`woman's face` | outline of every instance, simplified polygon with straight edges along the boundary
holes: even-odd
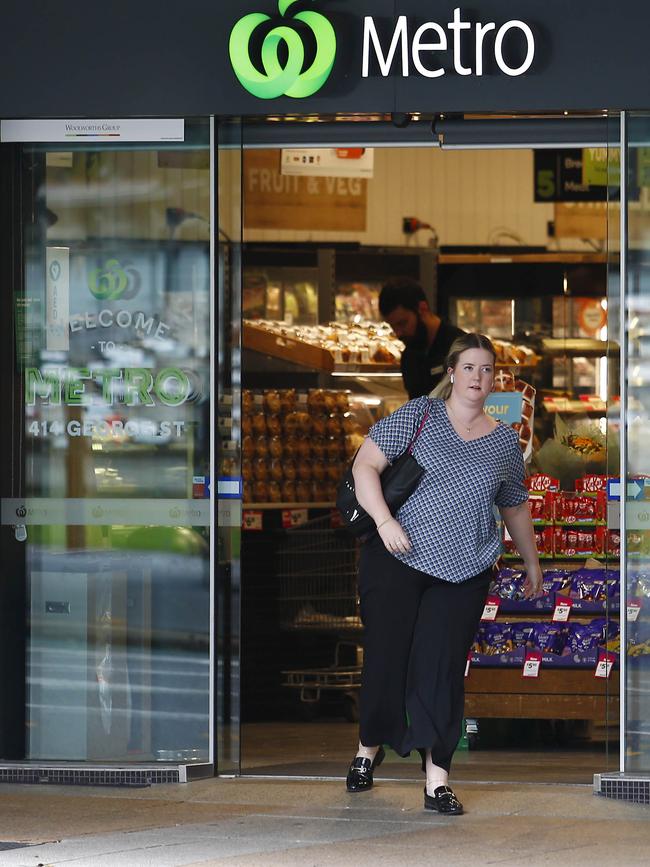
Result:
[[[487,396],[492,391],[495,371],[493,355],[485,349],[472,348],[464,351],[460,354],[455,368],[447,370],[454,375],[453,391],[457,396],[477,402],[484,402]]]

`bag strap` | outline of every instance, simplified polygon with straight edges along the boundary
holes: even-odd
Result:
[[[430,403],[417,430],[407,450],[409,454],[412,454],[416,441],[424,426],[430,413],[431,407]]]

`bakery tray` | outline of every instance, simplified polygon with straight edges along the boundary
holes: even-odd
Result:
[[[242,344],[245,348],[305,367],[339,375],[388,374],[400,376],[399,363],[374,362],[370,361],[363,363],[335,363],[334,354],[329,350],[288,335],[280,335],[245,321],[242,325]]]
[[[322,348],[288,336],[279,335],[245,322],[242,325],[242,347],[299,365],[331,373],[334,369],[334,357],[329,351]]]

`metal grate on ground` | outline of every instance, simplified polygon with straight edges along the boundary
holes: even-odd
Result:
[[[650,776],[627,774],[595,774],[594,788],[596,793],[609,798],[650,805]]]
[[[71,785],[137,787],[147,787],[155,784],[180,783],[180,774],[178,768],[144,769],[90,769],[37,767],[0,768],[0,783]]]

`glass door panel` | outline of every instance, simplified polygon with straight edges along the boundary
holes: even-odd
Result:
[[[218,423],[216,433],[217,464],[219,481],[218,506],[218,550],[216,596],[217,673],[216,680],[216,739],[219,774],[238,774],[240,769],[240,705],[241,533],[242,517],[241,442],[241,327],[242,305],[242,126],[240,120],[219,121],[216,130],[215,160],[217,196],[218,241],[216,258],[218,305],[217,355]]]
[[[650,128],[650,113],[627,113],[625,159],[626,166],[625,215],[627,233],[622,250],[624,257],[624,362],[626,366],[626,389],[622,406],[623,413],[624,461],[627,486],[625,505],[625,534],[627,603],[630,609],[626,625],[627,652],[624,670],[625,705],[622,771],[650,773],[650,481],[650,319]]]
[[[25,210],[22,281],[14,285],[15,357],[13,451],[21,456],[2,492],[2,523],[14,528],[4,556],[25,563],[27,592],[26,657],[27,760],[211,761],[210,698],[210,438],[211,416],[210,128],[207,120],[186,123],[185,143],[166,145],[24,146],[21,154]]]

